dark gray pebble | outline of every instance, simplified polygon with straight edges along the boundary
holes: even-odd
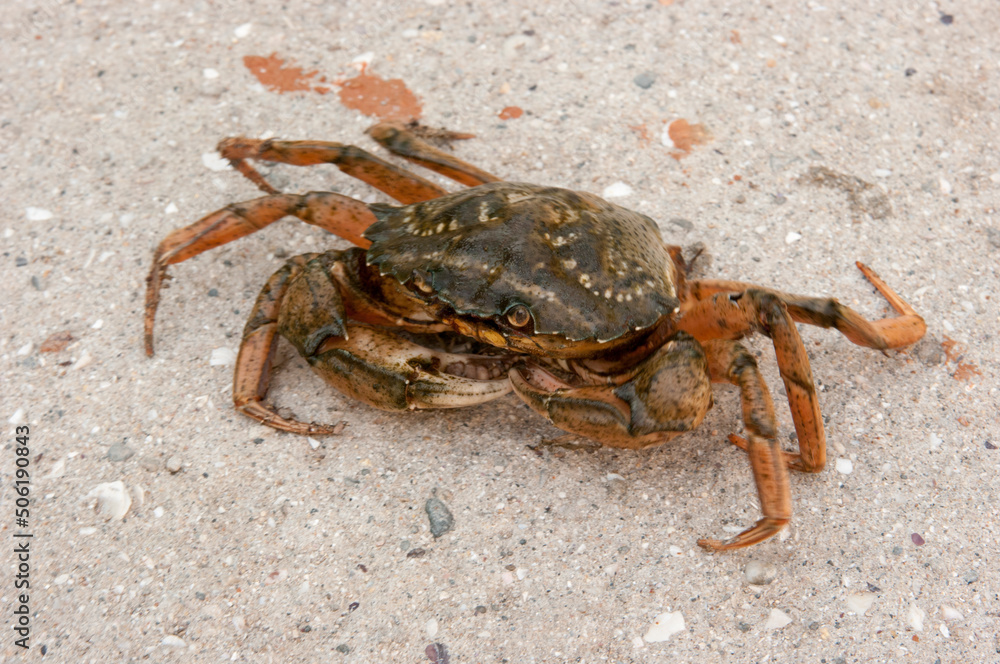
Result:
[[[641,88],[646,89],[650,88],[654,83],[656,78],[655,74],[648,72],[643,72],[633,79],[635,84]]]
[[[451,530],[454,524],[454,517],[444,503],[436,497],[432,497],[425,502],[425,510],[429,518],[431,533],[436,538]]]

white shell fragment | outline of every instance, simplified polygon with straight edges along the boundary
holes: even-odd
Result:
[[[8,420],[9,424],[17,425],[21,424],[25,422],[25,412],[24,408],[18,408]]]
[[[431,618],[425,625],[425,630],[428,637],[433,639],[438,633],[439,627],[438,622],[435,618]]]
[[[232,349],[225,347],[220,347],[212,350],[209,362],[210,366],[231,366],[235,364],[236,358],[236,354]]]
[[[787,234],[785,238],[785,243],[789,245],[802,239],[802,234],[792,231]]]
[[[672,635],[685,631],[685,624],[683,616],[681,612],[669,612],[658,615],[643,638],[648,643],[667,641]]]
[[[132,499],[121,480],[113,482],[99,484],[86,496],[85,500],[94,500],[96,511],[106,519],[122,519],[131,507]]]
[[[849,595],[846,602],[849,611],[854,613],[860,616],[865,614],[875,601],[876,595],[872,593],[859,593]]]
[[[964,617],[962,613],[953,607],[946,605],[941,605],[941,612],[942,616],[945,621],[955,621],[962,620]]]
[[[915,605],[911,605],[907,613],[907,624],[913,629],[918,632],[923,631],[926,614],[924,611],[914,604]]]
[[[35,207],[27,207],[25,211],[25,216],[28,221],[45,221],[53,218],[53,213],[46,209]]]
[[[57,479],[63,477],[65,473],[66,462],[66,458],[64,455],[54,463],[50,472],[41,478],[44,480]]]
[[[216,152],[202,153],[202,162],[205,167],[213,171],[221,171],[230,170],[231,166],[228,160],[224,158]]]
[[[852,473],[853,469],[853,464],[851,460],[846,458],[838,458],[835,465],[837,472],[847,475]]]
[[[769,616],[764,626],[765,629],[771,630],[780,629],[786,626],[792,622],[792,619],[784,612],[778,609],[771,609]]]
[[[628,196],[633,193],[633,189],[628,184],[619,181],[608,186],[603,190],[602,195],[605,198],[612,198]]]
[[[247,37],[251,33],[252,27],[252,23],[246,23],[237,27],[233,30],[234,36],[239,39]]]
[[[175,635],[169,635],[164,637],[161,643],[165,646],[181,648],[186,647],[185,641],[179,637]]]

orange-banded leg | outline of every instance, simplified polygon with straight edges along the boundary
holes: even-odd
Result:
[[[420,138],[404,124],[391,122],[378,124],[368,129],[367,133],[376,141],[393,153],[408,160],[468,186],[475,186],[487,183],[501,181],[498,177],[436,148]],[[456,135],[461,138],[471,137],[468,135]]]
[[[892,289],[868,266],[857,261],[857,266],[900,316],[870,322],[856,312],[832,298],[821,298],[789,294],[735,281],[711,280],[698,280],[688,282],[689,293],[694,299],[701,300],[718,293],[735,293],[753,289],[770,292],[782,300],[795,321],[826,328],[835,328],[855,344],[879,350],[903,347],[919,341],[926,332],[926,325],[917,312]]]
[[[741,344],[724,339],[704,342],[710,376],[713,382],[728,382],[740,389],[743,419],[747,434],[743,447],[749,455],[763,516],[755,525],[728,540],[700,539],[697,543],[705,549],[722,550],[746,547],[776,535],[791,518],[791,499],[786,457],[791,456],[782,451],[777,436],[777,426],[770,394],[753,357]]]
[[[293,216],[331,232],[361,247],[368,247],[371,243],[361,236],[363,232],[376,218],[365,203],[333,192],[313,192],[304,195],[288,194],[277,194],[227,206],[208,215],[193,224],[173,231],[162,240],[155,252],[147,283],[145,310],[145,346],[147,355],[153,355],[153,333],[155,316],[168,266],[191,258],[203,252],[251,234],[286,216]]]
[[[530,359],[510,370],[510,380],[516,394],[534,410],[547,418],[560,429],[591,438],[603,444],[615,447],[637,449],[660,444],[699,425],[712,404],[711,388],[705,355],[700,344],[688,334],[682,332],[673,335],[655,352],[630,371],[631,377],[617,384],[589,385],[572,385]]]
[[[441,196],[447,192],[436,184],[352,145],[321,141],[288,141],[235,137],[225,139],[219,143],[217,149],[233,166],[265,192],[272,194],[279,193],[245,160],[253,159],[299,166],[306,166],[328,163],[336,165],[342,172],[365,182],[404,204],[416,203]]]
[[[689,307],[677,323],[677,327],[688,332],[704,343],[715,339],[736,340],[757,332],[770,336],[776,354],[778,367],[787,393],[798,441],[799,453],[784,455],[789,467],[803,472],[820,472],[826,463],[825,433],[807,354],[793,320],[779,294],[761,289],[750,289],[740,293],[718,293]]]
[[[825,435],[807,355],[792,320],[838,330],[855,344],[880,350],[905,346],[916,342],[925,334],[926,326],[922,318],[870,268],[858,262],[857,266],[900,316],[871,322],[834,299],[787,294],[735,281],[699,280],[688,282],[688,293],[696,302],[686,307],[680,326],[702,340],[718,338],[736,339],[756,331],[772,336],[780,370],[787,393],[799,444],[799,455],[784,454],[790,468],[807,472],[820,472],[826,463]],[[730,441],[745,450],[748,443],[737,436],[730,436]],[[756,295],[747,299],[739,299],[743,293]]]
[[[509,357],[466,355],[427,349],[382,328],[348,321],[347,311],[362,306],[355,283],[349,283],[350,266],[357,263],[357,249],[302,255],[291,259],[269,279],[259,295],[244,330],[234,375],[233,398],[237,410],[271,427],[299,434],[330,434],[334,428],[282,417],[264,401],[270,380],[273,357],[279,335],[287,338],[325,381],[346,394],[378,408],[388,410],[458,407],[479,404],[499,397],[511,391],[506,375],[512,361]],[[441,326],[428,325],[429,332]]]

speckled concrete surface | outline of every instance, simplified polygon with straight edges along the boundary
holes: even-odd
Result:
[[[16,647],[12,610],[4,609],[0,661],[164,661],[333,662],[430,661],[427,646],[443,644],[453,662],[994,662],[1000,660],[998,338],[1000,17],[993,2],[849,4],[728,2],[565,3],[200,2],[187,5],[43,1],[8,3],[0,17],[0,282],[2,462],[0,607],[15,605],[14,533],[31,531],[30,652]],[[363,144],[373,119],[342,105],[336,92],[279,94],[257,83],[242,57],[275,53],[337,83],[358,73],[354,60],[370,52],[369,73],[403,81],[423,104],[423,122],[477,134],[455,152],[506,178],[624,194],[613,200],[658,219],[669,242],[708,246],[705,274],[839,298],[874,319],[889,309],[852,266],[857,259],[870,264],[927,318],[928,338],[908,352],[879,355],[826,330],[803,329],[826,418],[830,463],[821,475],[792,477],[794,517],[789,535],[734,554],[708,555],[694,541],[749,526],[760,515],[747,461],[724,437],[741,429],[736,393],[717,387],[716,407],[699,430],[653,452],[529,450],[558,433],[513,397],[467,410],[400,415],[380,413],[330,391],[283,345],[272,398],[305,418],[348,422],[342,435],[317,441],[269,430],[230,410],[230,367],[209,364],[214,349],[234,349],[257,290],[287,255],[344,244],[292,220],[177,266],[159,313],[156,357],[147,360],[141,349],[143,289],[153,247],[168,231],[258,192],[236,172],[208,169],[217,140],[234,135],[324,139]],[[330,168],[270,168],[268,178],[286,190],[330,189],[371,200],[371,190]],[[28,530],[15,526],[13,479],[17,425],[30,427],[32,490]],[[666,125],[679,118],[704,126],[712,139],[678,160],[661,140]],[[87,497],[97,485],[119,481],[134,499],[124,520],[104,520]],[[774,390],[783,437],[792,431],[771,349],[752,340]],[[434,494],[451,509],[456,525],[434,540],[423,505]],[[683,614],[684,630],[659,643],[642,638],[662,613]],[[66,331],[74,339],[61,351],[42,351],[46,339]],[[749,585],[748,573],[775,576],[768,585]],[[524,109],[521,118],[499,119],[511,105]]]

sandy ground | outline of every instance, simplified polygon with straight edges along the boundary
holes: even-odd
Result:
[[[30,533],[30,652],[17,647],[14,609],[4,609],[0,661],[406,662],[1000,662],[998,332],[1000,209],[1000,15],[993,1],[851,3],[636,2],[596,3],[199,2],[188,5],[41,1],[7,3],[0,19],[0,246],[3,450],[1,607],[18,607],[16,533]],[[261,194],[212,154],[219,138],[236,135],[328,139],[376,148],[362,132],[376,120],[349,91],[364,61],[372,79],[399,80],[381,114],[411,91],[424,123],[477,134],[455,153],[505,178],[585,189],[652,216],[671,243],[707,245],[704,274],[839,298],[873,319],[890,311],[853,265],[869,263],[927,318],[927,338],[910,351],[884,355],[854,346],[836,332],[803,328],[826,423],[830,462],[820,475],[792,475],[794,518],[785,536],[736,553],[711,555],[696,547],[698,537],[725,537],[760,518],[747,458],[724,439],[742,428],[736,391],[717,387],[715,407],[699,430],[652,451],[529,449],[560,434],[512,396],[469,410],[387,415],[327,389],[283,343],[271,398],[306,419],[347,422],[343,434],[311,441],[258,425],[233,411],[227,350],[234,351],[258,288],[288,255],[346,245],[317,229],[289,220],[175,267],[159,313],[155,358],[141,349],[144,282],[153,249],[165,234],[227,204]],[[387,199],[327,166],[307,169],[265,168],[271,181],[285,190],[330,189],[371,201]],[[16,426],[29,426],[30,515],[26,529],[15,522]],[[285,93],[261,83],[243,58],[271,57],[302,70],[302,91]],[[793,431],[770,345],[751,340],[775,394],[782,438]],[[132,502],[123,520],[94,511],[94,488],[117,481]],[[451,510],[454,529],[434,539],[424,504],[434,495]],[[644,638],[658,617],[684,626],[664,642]]]

